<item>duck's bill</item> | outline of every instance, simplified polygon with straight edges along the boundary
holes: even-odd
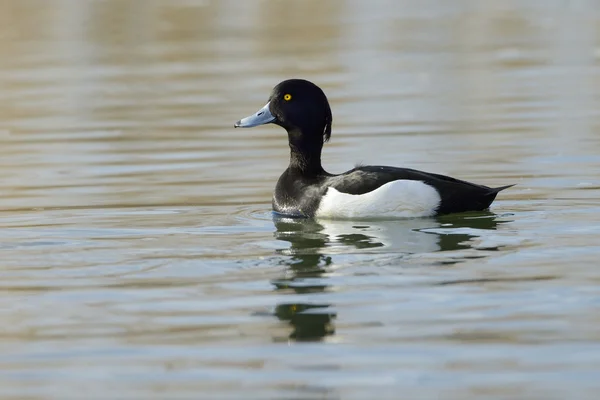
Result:
[[[275,120],[275,117],[271,113],[269,109],[270,101],[262,108],[259,111],[252,115],[242,119],[235,123],[233,127],[245,127],[243,128],[253,127],[269,123]]]

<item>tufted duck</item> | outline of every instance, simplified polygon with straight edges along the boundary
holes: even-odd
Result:
[[[514,185],[492,188],[441,175],[410,169],[385,166],[359,166],[342,174],[334,175],[326,172],[321,165],[321,153],[323,145],[330,138],[332,126],[332,115],[329,103],[323,91],[313,83],[298,78],[280,82],[273,90],[266,105],[256,113],[235,123],[234,127],[251,127],[271,123],[281,126],[287,131],[291,153],[289,165],[277,182],[272,203],[274,211],[287,216],[298,217],[340,219],[395,218],[424,217],[452,213],[487,209],[500,191]]]

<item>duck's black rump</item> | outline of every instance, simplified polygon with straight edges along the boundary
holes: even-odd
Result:
[[[486,210],[494,200],[499,192],[515,185],[510,185],[494,188],[472,183],[447,176],[411,169],[386,166],[359,166],[343,174],[334,176],[327,179],[326,185],[331,186],[341,192],[354,195],[360,195],[373,191],[387,183],[398,180],[407,180],[420,181],[433,187],[439,193],[441,201],[437,211],[437,215],[460,212]]]

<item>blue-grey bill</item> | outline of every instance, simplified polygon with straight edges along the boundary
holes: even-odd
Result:
[[[235,123],[233,127],[253,127],[269,123],[275,120],[275,117],[271,113],[269,108],[270,101],[262,108],[259,111],[252,115],[242,119]]]

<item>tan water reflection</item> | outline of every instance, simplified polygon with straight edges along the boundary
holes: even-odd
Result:
[[[99,398],[367,398],[376,392],[380,398],[475,398],[595,398],[600,357],[597,313],[600,167],[599,54],[600,10],[594,0],[549,1],[267,0],[105,0],[8,0],[0,3],[0,217],[1,281],[0,396],[18,398],[78,398],[83,389]],[[233,131],[232,123],[262,105],[274,83],[293,76],[313,80],[326,90],[334,110],[334,135],[324,152],[324,166],[332,172],[343,172],[356,162],[401,165],[447,174],[490,185],[519,184],[501,195],[490,214],[388,223],[274,222],[269,212],[271,191],[289,156],[284,132],[275,127]]]

